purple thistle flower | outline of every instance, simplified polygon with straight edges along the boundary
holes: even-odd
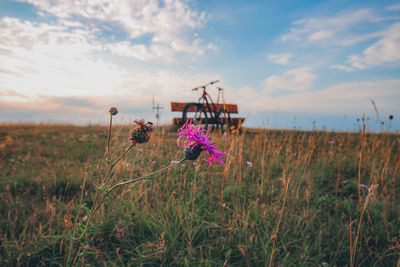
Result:
[[[221,157],[225,156],[226,152],[217,151],[218,147],[212,143],[209,136],[207,131],[199,126],[194,126],[191,119],[185,123],[178,131],[179,138],[177,139],[177,143],[180,148],[180,142],[181,138],[185,138],[183,145],[183,149],[190,149],[190,153],[198,146],[208,154],[209,159],[203,159],[209,162],[210,166],[216,162],[221,165],[224,165],[224,162]]]
[[[363,184],[358,185],[362,188],[368,188],[368,186],[364,184]]]

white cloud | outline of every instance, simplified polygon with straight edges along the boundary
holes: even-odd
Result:
[[[190,95],[191,91],[184,92],[180,91],[192,87],[196,84],[204,82],[213,77],[205,77],[198,75],[177,74],[171,71],[160,70],[152,72],[144,71],[134,71],[106,61],[94,55],[99,51],[110,50],[122,56],[140,58],[147,60],[168,54],[156,45],[149,47],[131,46],[127,43],[123,43],[119,46],[102,45],[97,40],[95,34],[96,30],[87,28],[69,29],[62,25],[51,25],[44,23],[33,23],[12,18],[1,18],[0,23],[0,51],[0,87],[2,91],[13,92],[13,95],[3,93],[1,97],[21,101],[29,101],[38,100],[44,96],[56,96],[69,97],[73,96],[86,97],[96,96],[101,97],[110,97],[126,96],[138,100],[137,104],[151,100],[151,94],[157,94],[161,99],[170,98],[170,93],[180,97]]]
[[[127,41],[121,41],[123,42],[111,43],[105,45],[105,49],[110,51],[113,54],[123,57],[134,58],[143,61],[147,62],[159,60],[167,62],[173,61],[173,57],[175,53],[169,46],[161,45],[154,45],[146,46],[142,44],[132,45]]]
[[[207,49],[213,50],[214,51],[218,51],[219,50],[218,46],[212,43],[208,43],[207,45]]]
[[[340,65],[331,65],[331,68],[336,69],[343,70],[349,72],[353,71],[354,69],[348,66]]]
[[[201,54],[204,50],[199,40],[189,38],[189,32],[204,25],[206,18],[206,14],[197,12],[191,9],[186,1],[176,0],[168,0],[160,2],[155,0],[101,0],[97,1],[83,0],[69,1],[71,0],[24,0],[38,7],[43,11],[62,19],[68,19],[76,17],[83,19],[92,19],[112,23],[116,23],[123,27],[128,33],[131,39],[147,35],[152,35],[150,46],[143,44],[136,46],[129,47],[125,44],[116,44],[127,49],[121,54],[127,54],[138,59],[143,59],[146,61],[155,58],[162,59],[171,56],[171,50],[192,54]],[[146,45],[146,49],[142,48]]]
[[[386,7],[387,10],[394,11],[400,11],[400,4],[396,4]]]
[[[311,90],[311,86],[312,82],[316,79],[316,75],[315,75],[307,68],[300,68],[296,69],[293,69],[285,72],[280,75],[274,75],[267,77],[264,81],[264,90],[267,92],[275,92],[281,90],[285,90],[295,92],[302,92],[306,91]]]
[[[359,10],[342,12],[329,17],[316,17],[303,19],[293,22],[293,26],[290,30],[290,32],[282,36],[281,41],[285,42],[290,40],[301,41],[306,40],[315,42],[316,41],[321,41],[329,38],[329,44],[344,45],[348,45],[368,39],[373,38],[375,35],[367,34],[360,34],[354,35],[354,32],[348,33],[348,31],[363,23],[370,23],[375,22],[380,18],[370,9],[361,9]],[[331,39],[337,36],[342,36],[340,38]]]
[[[363,51],[362,55],[353,55],[349,56],[348,63],[353,67],[359,69],[364,69],[368,67],[381,65],[385,63],[395,63],[400,61],[400,23],[395,23],[386,30],[382,32],[383,38],[379,40],[367,48]]]
[[[246,112],[255,113],[279,110],[283,112],[304,113],[333,114],[348,114],[359,115],[365,112],[373,112],[373,108],[369,99],[374,99],[380,109],[386,113],[398,114],[398,103],[400,103],[400,96],[399,92],[400,84],[400,79],[395,80],[368,81],[338,84],[316,91],[308,91],[301,94],[293,94],[274,97],[270,97],[267,93],[263,93],[250,87],[241,88],[230,93],[231,101],[239,104],[242,113]]]
[[[371,110],[370,99],[374,99],[378,103],[385,107],[385,110],[396,111],[400,98],[398,91],[400,84],[400,80],[382,80],[384,81],[344,83],[332,86],[320,91],[310,92],[295,96],[287,96],[279,98],[280,106],[282,110],[290,110],[308,112],[341,113],[350,112],[348,113],[359,114]]]
[[[277,64],[286,65],[288,64],[290,59],[292,58],[292,54],[288,53],[284,53],[282,54],[271,54],[267,55],[269,62]]]
[[[334,31],[322,30],[314,33],[309,36],[308,39],[312,41],[319,40],[332,37],[334,35]]]

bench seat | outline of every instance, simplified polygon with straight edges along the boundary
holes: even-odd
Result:
[[[245,118],[231,118],[231,123],[236,126],[241,125],[245,120]],[[175,125],[181,125],[182,123],[182,118],[173,118],[172,120],[172,124]],[[201,124],[205,124],[204,118],[202,118]],[[222,118],[224,120],[224,124],[226,124],[226,119]]]
[[[238,112],[238,106],[235,104],[219,104],[218,103],[217,108],[222,108],[226,110],[228,112],[232,114],[237,114]],[[171,111],[183,111],[184,107],[189,103],[179,102],[171,102]],[[196,111],[195,106],[193,106],[187,111],[190,112],[194,112]]]

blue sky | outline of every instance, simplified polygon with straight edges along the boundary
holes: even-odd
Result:
[[[178,0],[158,1],[126,0],[107,1],[69,0],[1,0],[0,5],[0,122],[53,122],[82,124],[106,122],[108,108],[115,105],[120,111],[119,121],[124,124],[136,118],[155,119],[151,107],[153,98],[165,108],[161,115],[161,122],[169,123],[172,117],[180,115],[169,111],[171,101],[194,101],[200,97],[189,89],[215,79],[222,80],[218,85],[224,88],[226,102],[239,104],[239,116],[247,117],[245,125],[249,127],[296,128],[309,129],[314,127],[341,130],[354,130],[358,128],[357,118],[368,117],[368,127],[372,130],[380,129],[382,120],[391,130],[400,131],[400,7],[398,1],[195,1]],[[376,103],[380,121],[375,111],[371,99]],[[394,115],[393,121],[388,120],[389,115]],[[210,92],[216,92],[216,88],[210,88]]]

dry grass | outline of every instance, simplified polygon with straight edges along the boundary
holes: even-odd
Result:
[[[257,130],[253,128],[240,135],[225,136],[217,135],[213,139],[227,154],[225,167],[208,167],[208,162],[196,161],[196,166],[189,162],[157,175],[154,180],[140,182],[112,193],[96,215],[81,257],[75,258],[75,264],[131,266],[155,265],[240,266],[263,266],[267,265],[298,266],[320,265],[337,266],[396,266],[400,258],[400,135],[347,133]],[[108,167],[104,157],[107,145],[107,128],[98,126],[84,127],[56,125],[1,125],[0,130],[0,265],[64,265],[67,251],[67,236],[77,220],[84,221],[85,210],[77,217],[81,186],[86,172],[88,178],[84,193],[85,206],[91,207],[95,194],[95,186]],[[146,174],[169,164],[171,160],[179,160],[183,155],[176,145],[176,136],[170,127],[157,128],[149,144],[135,147],[114,169],[111,178],[113,184]],[[115,159],[129,146],[127,127],[115,127],[111,144],[111,157]],[[368,185],[379,184],[373,198],[368,197],[368,189],[359,188],[358,182]]]

